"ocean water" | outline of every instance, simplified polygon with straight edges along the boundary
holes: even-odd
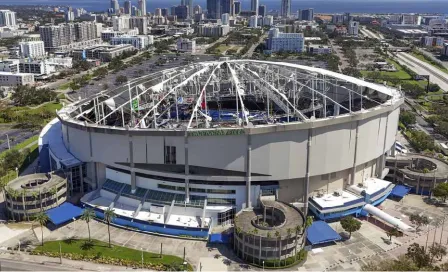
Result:
[[[292,10],[294,13],[297,9],[306,8],[314,8],[316,13],[322,12],[325,13],[340,12],[363,13],[435,13],[448,14],[448,0],[338,0],[316,0],[312,1],[308,0],[292,0]],[[0,0],[0,5],[6,5],[10,4],[21,5],[31,4],[70,6],[79,8],[82,7],[89,11],[103,11],[110,7],[110,0]],[[181,0],[147,0],[147,8],[148,12],[153,12],[155,8],[167,8],[171,6],[180,4]],[[269,10],[280,10],[281,0],[259,0],[260,5],[266,5]],[[250,0],[240,0],[242,3],[242,9],[246,10],[250,8]],[[194,5],[199,4],[204,10],[206,6],[206,0],[193,0]],[[131,0],[133,5],[137,5],[137,0]],[[123,6],[124,0],[119,0],[121,6]]]

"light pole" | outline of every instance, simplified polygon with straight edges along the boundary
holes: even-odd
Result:
[[[16,174],[16,178],[20,177],[19,176],[18,169],[18,167],[15,168]]]
[[[141,258],[142,268],[144,268],[144,259],[143,252],[143,248],[141,248]]]
[[[10,150],[10,143],[8,134],[6,134],[7,140],[8,149]]]
[[[264,270],[265,261],[263,260],[262,264],[263,262],[263,272]]]
[[[59,241],[59,250],[60,260],[60,264],[62,264],[62,251],[61,244]]]
[[[18,252],[20,252],[21,247],[21,243],[19,239],[18,241]]]

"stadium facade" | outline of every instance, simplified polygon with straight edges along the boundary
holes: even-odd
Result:
[[[260,206],[262,196],[272,196],[278,201],[292,204],[306,214],[309,208],[314,214],[323,219],[347,213],[353,203],[372,203],[362,192],[368,191],[378,203],[390,194],[391,184],[381,180],[386,176],[385,155],[395,151],[394,145],[402,96],[398,90],[318,68],[280,62],[223,59],[218,61],[198,63],[165,70],[133,80],[124,85],[81,100],[61,109],[55,119],[45,127],[40,136],[41,167],[50,170],[63,169],[69,180],[70,195],[80,194],[84,204],[95,208],[99,217],[107,207],[114,207],[122,224],[148,231],[160,232],[171,235],[206,236],[211,226],[230,224],[236,213],[247,208]]]

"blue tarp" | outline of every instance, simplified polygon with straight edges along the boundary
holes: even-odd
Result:
[[[69,221],[73,219],[73,218],[77,218],[81,216],[83,212],[83,209],[70,203],[66,202],[59,206],[60,207],[53,208],[47,211],[46,213],[53,224],[57,226]]]
[[[326,223],[327,222],[321,221],[316,221],[308,228],[307,233],[307,240],[313,245],[331,242],[341,240],[341,236]]]
[[[210,234],[209,238],[209,242],[212,243],[217,243],[226,244],[230,243],[232,235],[233,235],[232,233],[226,234],[222,233],[218,233],[216,234]]]
[[[393,197],[403,198],[404,196],[408,194],[411,189],[412,188],[407,186],[401,185],[395,185],[395,186],[392,190],[391,194],[389,194]]]

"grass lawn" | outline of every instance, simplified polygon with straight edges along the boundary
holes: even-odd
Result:
[[[141,251],[115,245],[109,248],[108,243],[96,240],[92,240],[90,244],[87,239],[70,239],[62,241],[50,241],[44,242],[43,252],[59,254],[59,243],[61,244],[62,254],[75,254],[94,257],[110,258],[135,262],[136,265],[141,264]],[[173,266],[177,268],[176,271],[180,270],[183,262],[182,258],[176,256],[164,255],[160,259],[159,254],[144,252],[143,257],[145,264]],[[39,245],[33,252],[39,255],[42,251],[42,246]],[[188,270],[192,270],[192,266],[188,265]]]
[[[230,49],[231,46],[228,46],[224,44],[220,44],[216,49],[219,50],[219,53],[223,53],[229,49]]]
[[[35,135],[24,141],[12,147],[11,150],[19,150],[23,148],[32,143],[37,141],[39,137],[39,135]],[[0,153],[0,159],[4,157],[7,151],[3,151],[5,152]]]
[[[380,71],[381,76],[387,76],[403,80],[411,79],[411,75],[410,75],[405,71],[403,69],[398,63],[390,59],[387,59],[388,62],[394,65],[397,70],[398,71],[392,72],[384,71]],[[361,73],[363,76],[367,76],[372,72],[368,71],[361,71]]]
[[[61,90],[65,90],[69,88],[71,83],[71,81],[69,81],[65,83],[60,85],[58,89]]]
[[[448,69],[447,68],[443,68],[436,65],[435,65],[426,59],[423,55],[417,54],[413,52],[412,51],[411,55],[420,60],[429,64],[443,72],[448,73]]]

